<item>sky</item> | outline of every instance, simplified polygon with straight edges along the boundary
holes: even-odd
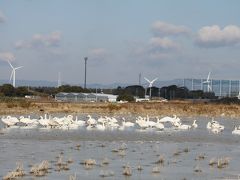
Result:
[[[240,19],[240,0],[203,0],[199,1],[187,0],[96,0],[20,0],[15,1],[0,0],[0,79],[9,79],[12,70],[7,62],[8,59],[15,66],[25,66],[17,70],[16,75],[17,80],[38,80],[57,81],[59,72],[61,72],[61,78],[65,83],[81,85],[84,83],[84,57],[88,57],[87,66],[87,83],[97,83],[102,84],[121,83],[138,84],[139,73],[150,79],[168,80],[180,78],[206,78],[210,70],[212,79],[240,79]]]

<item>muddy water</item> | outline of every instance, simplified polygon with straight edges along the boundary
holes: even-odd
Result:
[[[19,161],[23,162],[25,171],[28,175],[22,179],[32,179],[32,175],[29,175],[30,165],[39,163],[43,160],[48,160],[52,168],[48,174],[44,177],[38,179],[68,179],[69,175],[73,175],[76,173],[77,179],[101,179],[99,175],[101,170],[114,172],[114,176],[105,178],[106,179],[203,179],[236,179],[240,173],[240,141],[240,136],[232,135],[233,126],[240,124],[236,119],[219,118],[220,123],[226,126],[224,132],[217,135],[213,134],[206,129],[206,124],[209,119],[199,117],[197,118],[199,126],[196,130],[177,131],[169,127],[161,133],[151,129],[142,131],[135,128],[127,129],[123,131],[113,130],[100,131],[94,130],[89,131],[84,128],[76,130],[65,130],[31,129],[16,128],[8,129],[2,129],[0,136],[0,178],[16,167],[15,163]],[[69,171],[56,171],[56,158],[61,152],[65,161],[72,157],[74,162],[69,165]],[[221,169],[214,166],[208,166],[211,158],[230,157],[229,165]],[[84,160],[90,158],[95,159],[97,163],[92,169],[86,170],[84,166],[80,163]],[[126,178],[122,174],[123,170],[122,166],[128,164],[132,169],[132,176]],[[125,156],[121,156],[117,153],[111,151],[123,146],[127,148],[125,151]],[[183,118],[183,124],[192,124],[193,118]],[[164,158],[164,164],[155,164],[161,154]],[[152,173],[152,169],[157,166],[160,168],[160,173]],[[104,158],[108,159],[109,165],[100,165]],[[138,165],[142,165],[143,171],[136,170]],[[202,172],[195,172],[196,165]],[[126,117],[133,121],[135,117]],[[75,146],[79,144],[82,146],[79,149]],[[200,154],[203,158],[198,158]]]

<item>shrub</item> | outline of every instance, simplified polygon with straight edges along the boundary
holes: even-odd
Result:
[[[117,101],[121,101],[119,100],[131,102],[135,100],[133,96],[132,95],[124,94],[122,95],[120,95],[117,97]]]
[[[121,107],[115,104],[110,104],[109,103],[108,108],[110,111],[117,110],[121,109]]]
[[[31,104],[31,102],[30,101],[22,100],[23,101],[19,101],[19,106],[23,108],[29,108]]]
[[[12,108],[17,107],[17,103],[12,101],[8,101],[10,102],[6,102],[7,108]]]

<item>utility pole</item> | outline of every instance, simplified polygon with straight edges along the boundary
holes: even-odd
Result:
[[[194,79],[192,77],[192,87],[191,88],[193,92],[194,89]]]
[[[221,89],[219,91],[221,92],[219,93],[221,98],[222,96],[222,80],[220,80],[220,87],[219,88]]]
[[[231,89],[232,83],[230,79],[229,81],[229,97],[231,97],[231,91],[232,87]]]
[[[139,86],[141,86],[141,73],[139,73]]]
[[[85,74],[84,85],[84,89],[86,89],[86,82],[87,68],[87,63],[88,57],[86,57],[84,58],[85,62]]]

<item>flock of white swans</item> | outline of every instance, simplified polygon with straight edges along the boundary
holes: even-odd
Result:
[[[87,115],[87,120],[79,120],[77,115],[75,118],[71,115],[66,116],[62,117],[53,117],[50,115],[45,114],[44,118],[41,115],[39,119],[31,119],[30,115],[29,117],[20,116],[19,118],[11,116],[3,117],[1,119],[6,128],[15,128],[19,127],[26,128],[39,128],[37,127],[50,129],[54,128],[55,129],[77,129],[81,127],[86,127],[87,130],[92,130],[94,129],[103,131],[107,129],[114,129],[123,130],[127,128],[147,129],[151,128],[162,132],[165,128],[166,124],[171,124],[174,129],[179,130],[187,130],[194,129],[198,127],[195,119],[191,125],[183,124],[180,118],[175,115],[172,117],[166,116],[162,118],[156,117],[156,120],[150,120],[149,116],[144,117],[140,116],[136,117],[135,124],[134,122],[126,121],[123,116],[120,121],[114,117],[102,116],[96,119],[91,116],[92,115]],[[207,128],[216,135],[224,130],[224,126],[217,121],[213,119],[207,123]],[[240,127],[235,126],[234,130],[231,132],[234,134],[240,135]]]

